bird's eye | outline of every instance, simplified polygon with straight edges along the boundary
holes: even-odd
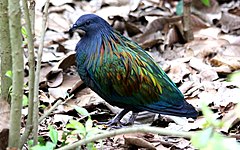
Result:
[[[90,20],[86,21],[85,25],[87,26],[90,25],[91,22],[89,21]]]

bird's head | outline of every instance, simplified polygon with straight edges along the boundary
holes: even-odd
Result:
[[[94,14],[85,14],[87,15],[82,15],[73,25],[71,29],[70,28],[69,32],[73,32],[77,29],[79,29],[85,31],[86,34],[90,34],[91,33],[95,34],[99,31],[104,31],[104,30],[108,31],[110,29],[111,31],[111,27],[105,20],[98,16]]]

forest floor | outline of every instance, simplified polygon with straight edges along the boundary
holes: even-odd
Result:
[[[94,13],[100,16],[106,20],[116,29],[121,33],[135,41],[145,49],[163,69],[176,84],[184,95],[186,100],[196,108],[200,113],[199,117],[195,120],[177,117],[167,116],[163,116],[159,119],[157,114],[146,112],[140,113],[133,126],[145,125],[150,126],[155,126],[176,131],[198,131],[206,128],[207,117],[202,114],[201,110],[203,105],[207,105],[213,112],[211,120],[219,119],[224,123],[217,131],[236,140],[240,140],[240,123],[239,119],[235,113],[237,104],[240,100],[240,78],[238,70],[240,70],[240,16],[239,1],[230,1],[227,3],[220,4],[215,0],[211,0],[211,7],[207,7],[199,1],[193,1],[192,10],[192,26],[194,37],[193,41],[186,43],[183,39],[183,29],[181,20],[177,19],[176,12],[181,10],[177,1],[168,1],[161,3],[157,0],[138,0],[124,1],[112,0],[92,1],[52,0],[49,11],[42,63],[40,85],[40,113],[41,115],[48,110],[59,100],[63,100],[64,104],[58,105],[54,111],[42,121],[39,127],[39,134],[47,140],[49,135],[48,126],[51,125],[58,131],[59,144],[63,141],[62,136],[67,129],[66,125],[73,119],[85,124],[87,119],[82,115],[77,112],[75,106],[79,106],[85,108],[89,113],[93,122],[100,121],[106,121],[110,119],[121,110],[108,104],[95,93],[88,88],[81,87],[81,81],[76,71],[75,60],[75,47],[80,38],[79,33],[74,33],[73,37],[70,37],[68,31],[74,22],[82,15],[88,13]],[[96,149],[125,149],[130,147],[148,149],[194,149],[189,139],[152,134],[135,133],[133,134],[121,135],[105,139],[95,145]],[[36,28],[35,32],[36,36],[35,47],[38,47],[41,28],[42,12],[45,1],[37,1],[36,6]],[[79,141],[82,137],[77,135],[73,135],[67,138],[68,143]],[[28,69],[26,64],[25,71],[25,84],[28,80]],[[23,115],[25,119],[27,115],[27,105],[23,110]],[[123,118],[123,122],[129,118],[130,114]],[[100,126],[101,129],[110,130],[108,127]],[[23,126],[26,120],[23,120]],[[27,55],[27,49],[25,51]]]

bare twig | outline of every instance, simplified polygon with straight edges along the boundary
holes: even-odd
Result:
[[[52,107],[39,118],[39,123],[45,118],[57,107],[62,104],[64,104],[74,96],[75,95],[71,95],[71,96],[66,99],[65,99],[62,101],[61,99],[56,102]]]
[[[45,118],[58,106],[63,102],[62,100],[58,100],[46,113],[43,113],[45,114],[41,116],[38,121],[39,123]]]
[[[20,149],[21,149],[24,144],[29,136],[30,132],[31,133],[33,125],[32,126],[33,114],[33,107],[34,89],[35,71],[35,66],[34,51],[34,47],[32,30],[31,21],[30,22],[29,12],[27,0],[22,0],[22,1],[24,16],[26,24],[27,39],[28,43],[28,51],[29,57],[28,55],[29,73],[29,79],[28,83],[29,89],[29,93],[28,100],[29,98],[28,109],[28,116],[26,125],[24,133],[22,137],[21,136]]]
[[[47,18],[48,14],[49,0],[46,0],[45,7],[44,6],[42,25],[41,35],[40,44],[38,52],[37,62],[35,78],[35,82],[34,87],[35,87],[34,92],[34,106],[33,119],[34,117],[33,124],[33,134],[34,144],[35,146],[38,142],[38,102],[39,104],[38,95],[39,84],[40,72],[41,64],[43,48],[44,44],[44,39],[45,35],[46,27]]]
[[[190,138],[193,136],[194,132],[182,132],[170,130],[168,130],[164,128],[152,127],[146,126],[143,126],[139,127],[134,127],[118,129],[110,131],[106,131],[103,133],[95,135],[85,139],[79,141],[70,145],[68,145],[58,149],[56,150],[66,150],[73,149],[82,145],[84,145],[90,142],[96,141],[101,139],[105,139],[105,138],[114,136],[124,134],[140,132],[141,133],[151,133],[165,135],[180,137]]]
[[[192,41],[194,39],[193,34],[191,22],[191,6],[192,0],[184,0],[183,3],[184,3],[183,18],[183,27],[184,37],[186,41],[187,42]]]
[[[35,27],[35,4],[36,4],[35,0],[28,0],[30,4],[29,7],[29,12],[30,20],[32,27],[31,26],[32,30],[32,34],[35,35],[35,29],[34,31]]]

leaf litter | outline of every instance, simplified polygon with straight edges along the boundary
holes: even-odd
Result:
[[[74,119],[84,122],[75,110],[68,105],[77,105],[86,108],[92,116],[93,120],[106,121],[122,110],[108,104],[95,93],[85,86],[76,72],[75,59],[75,46],[80,38],[78,33],[74,33],[72,38],[69,37],[68,30],[76,19],[80,16],[87,13],[96,13],[105,19],[124,35],[129,37],[139,43],[159,64],[184,94],[186,100],[194,106],[200,111],[200,103],[204,101],[214,112],[214,118],[223,120],[226,124],[219,130],[227,135],[235,136],[239,135],[238,129],[240,125],[240,121],[236,114],[236,105],[240,100],[240,92],[239,85],[234,82],[227,82],[227,76],[240,69],[240,60],[239,37],[239,9],[237,9],[238,2],[226,4],[219,4],[215,1],[211,1],[214,7],[207,8],[198,3],[194,3],[195,10],[194,14],[199,14],[196,12],[206,12],[205,14],[197,15],[192,15],[193,28],[195,40],[185,44],[183,37],[183,28],[181,25],[181,17],[174,16],[174,11],[177,3],[173,1],[162,3],[154,0],[130,1],[117,1],[113,0],[91,1],[90,2],[84,1],[63,0],[61,1],[52,1],[49,10],[49,17],[45,41],[45,49],[43,53],[43,58],[41,70],[40,89],[40,105],[46,106],[41,108],[41,113],[45,112],[59,99],[67,100],[63,105],[59,105],[48,117],[43,120],[39,127],[39,134],[47,137],[47,125],[51,124],[55,126],[59,133],[63,134],[63,129],[70,119]],[[110,138],[103,140],[103,147],[107,149],[123,149],[127,147],[153,149],[194,149],[188,139],[148,134],[137,134],[123,135]],[[158,126],[178,131],[193,131],[202,129],[206,121],[204,117],[200,115],[196,120],[190,120],[183,118],[168,116],[160,116],[147,112],[141,112],[137,118],[134,127],[142,124]],[[36,9],[36,38],[35,47],[38,47],[41,24],[41,11],[44,4],[37,2]],[[129,114],[124,117],[122,121],[128,120]],[[8,122],[1,122],[1,126],[6,126]],[[68,141],[71,143],[77,140],[74,138]],[[219,10],[225,10],[222,14]]]

